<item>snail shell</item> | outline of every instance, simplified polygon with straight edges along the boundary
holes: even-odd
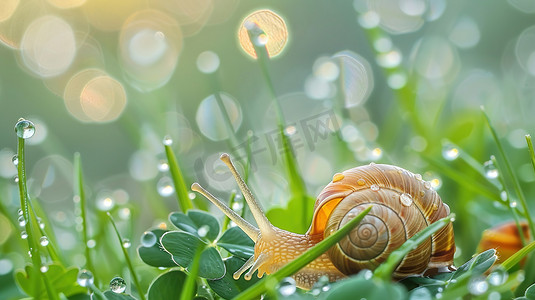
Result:
[[[434,222],[450,214],[449,206],[442,202],[439,196],[431,187],[429,183],[422,180],[421,176],[391,165],[371,164],[366,166],[357,167],[335,175],[332,182],[325,187],[318,197],[315,205],[313,221],[308,234],[313,235],[322,231],[326,238],[371,204],[375,204],[370,212],[353,231],[338,244],[329,250],[328,254],[333,264],[344,274],[352,274],[364,269],[375,269],[396,249],[415,234]],[[452,223],[450,223],[409,253],[402,261],[393,275],[397,278],[423,273],[427,268],[439,268],[453,265],[453,258],[455,247]]]

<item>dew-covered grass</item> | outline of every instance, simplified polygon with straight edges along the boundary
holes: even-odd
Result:
[[[354,299],[477,299],[532,299],[535,294],[535,229],[534,210],[535,155],[531,138],[533,126],[532,84],[535,77],[532,16],[535,7],[527,2],[509,1],[481,7],[481,3],[434,1],[376,1],[289,3],[278,1],[264,5],[234,1],[132,1],[128,2],[72,1],[30,0],[26,6],[15,0],[0,3],[0,137],[0,299],[257,299]],[[255,241],[267,223],[303,235],[312,224],[316,197],[328,183],[343,180],[343,170],[370,164],[392,164],[404,169],[427,190],[435,190],[450,210],[399,246],[373,270],[362,270],[334,283],[321,276],[310,289],[301,289],[294,275],[334,245],[365,219],[376,203],[371,203],[344,226],[282,267],[258,279],[257,266],[241,270],[255,253]],[[454,266],[399,279],[391,278],[402,260],[446,226],[454,226],[455,249]],[[251,204],[251,197],[235,181],[220,154],[227,153],[246,184],[260,204]],[[404,206],[416,205],[416,195],[402,194],[398,197]],[[381,184],[371,184],[369,190],[381,191]],[[495,15],[504,15],[497,28]]]

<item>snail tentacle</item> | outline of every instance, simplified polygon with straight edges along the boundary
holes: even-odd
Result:
[[[262,233],[266,234],[269,232],[273,231],[272,225],[267,218],[264,213],[258,202],[236,169],[230,157],[227,153],[223,153],[220,158],[227,166],[234,177],[240,189],[259,228]]]
[[[192,190],[197,192],[201,194],[209,200],[231,219],[235,223],[255,242],[257,241],[260,234],[260,230],[248,222],[227,206],[220,200],[215,197],[201,186],[197,183],[193,183],[191,187]]]

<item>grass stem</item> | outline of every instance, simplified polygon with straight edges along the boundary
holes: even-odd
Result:
[[[496,132],[491,123],[490,119],[485,111],[483,107],[481,107],[489,128],[497,146],[500,154],[503,160],[507,170],[509,176],[510,176],[515,192],[517,195],[524,211],[524,217],[527,219],[531,234],[532,239],[535,232],[535,224],[529,212],[526,199],[520,185],[519,181],[516,176],[512,169],[511,163],[509,161],[506,155],[503,147],[501,142],[498,137]]]
[[[107,214],[111,223],[112,224],[118,238],[121,249],[122,249],[125,260],[130,271],[132,276],[132,279],[136,287],[141,300],[146,300],[145,295],[145,294],[142,289],[139,281],[135,272],[134,268],[127,250],[123,244],[123,240],[113,219],[110,213],[108,212]]]

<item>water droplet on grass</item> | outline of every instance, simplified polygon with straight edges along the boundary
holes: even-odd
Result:
[[[153,232],[149,231],[145,231],[141,237],[140,241],[141,241],[142,246],[147,247],[151,247],[156,244],[157,240],[157,238],[155,234]]]
[[[39,268],[41,269],[39,269],[41,273],[45,273],[49,270],[49,266],[45,264],[44,264]]]
[[[35,127],[33,123],[31,121],[23,119],[19,119],[15,126],[15,131],[18,137],[25,139],[27,139],[33,136],[35,132]]]
[[[49,240],[46,236],[42,236],[39,241],[40,245],[44,247],[45,247],[49,244]]]
[[[21,238],[23,239],[27,239],[28,237],[28,235],[26,231],[22,231],[21,234]]]
[[[93,275],[89,270],[83,269],[79,271],[77,278],[77,282],[80,286],[84,287],[88,287],[92,285],[93,285],[94,279]]]
[[[455,147],[451,145],[446,145],[443,147],[442,154],[443,156],[446,160],[451,161],[457,159],[460,153],[458,149]]]
[[[498,268],[491,273],[490,273],[487,279],[490,284],[494,286],[499,286],[505,283],[508,277],[508,273],[502,268]]]
[[[126,289],[126,283],[124,279],[120,277],[114,277],[110,282],[109,286],[111,291],[115,293],[123,293]]]
[[[165,197],[169,196],[173,194],[175,190],[171,178],[167,177],[162,177],[157,183],[157,190],[160,195],[164,197]]]
[[[499,173],[492,160],[488,160],[490,161],[486,161],[483,165],[483,167],[485,174],[485,176],[490,179],[493,179],[498,177]]]
[[[18,219],[19,225],[19,226],[24,227],[26,225],[26,221],[24,217],[25,216],[20,215]]]
[[[477,278],[473,280],[468,284],[468,289],[471,294],[476,295],[480,295],[484,293],[488,290],[488,284],[484,279],[480,278]]]
[[[297,288],[296,287],[296,283],[294,279],[290,277],[289,277],[282,279],[279,285],[278,290],[281,295],[286,297],[291,295],[295,293]]]
[[[169,146],[173,144],[173,141],[171,137],[169,136],[165,136],[163,140],[163,144],[167,146]]]
[[[91,239],[87,241],[87,247],[90,248],[94,248],[96,245],[96,241],[92,239]]]
[[[122,242],[123,247],[126,248],[130,248],[131,244],[130,240],[126,238],[124,238]]]
[[[13,155],[12,159],[12,163],[16,166],[17,166],[19,162],[18,157],[18,155],[14,154],[16,155]]]
[[[18,176],[14,176],[13,179],[15,183],[18,183],[19,181],[19,177]]]

